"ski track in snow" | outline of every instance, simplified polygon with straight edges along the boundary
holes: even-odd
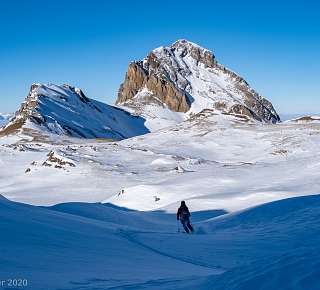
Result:
[[[179,258],[173,255],[168,254],[164,252],[158,250],[141,242],[137,239],[135,239],[134,233],[126,231],[124,231],[119,234],[131,242],[137,245],[147,249],[157,254],[173,259],[177,260],[194,265],[207,268],[214,270],[212,274],[220,274],[224,272],[224,270],[215,268],[203,263],[193,260],[185,258]],[[160,234],[158,233],[152,233],[155,234]]]

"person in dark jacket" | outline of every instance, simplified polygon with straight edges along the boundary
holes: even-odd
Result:
[[[178,210],[177,213],[177,220],[181,220],[180,221],[184,228],[187,233],[193,232],[194,230],[190,222],[190,217],[191,215],[188,208],[185,203],[185,201],[181,201],[181,205]]]

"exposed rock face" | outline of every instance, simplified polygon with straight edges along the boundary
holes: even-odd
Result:
[[[151,92],[153,92],[153,96],[156,98],[155,100],[150,99],[150,101],[156,101],[157,98],[167,105],[170,109],[174,111],[181,112],[187,112],[190,107],[190,103],[186,94],[184,91],[177,88],[171,80],[166,78],[152,74],[153,73],[149,74],[148,70],[144,70],[142,62],[137,62],[133,63],[130,63],[124,84],[121,85],[119,92],[117,103],[118,104],[124,103],[129,100],[133,99],[136,94],[143,88],[147,88]],[[149,63],[152,66],[157,66],[156,59],[151,53]]]
[[[73,161],[67,158],[60,155],[56,152],[54,151],[50,151],[47,155],[48,158],[42,163],[42,166],[46,166],[51,167],[64,169],[66,167],[74,167],[76,166]]]
[[[124,82],[120,87],[118,94],[117,105],[132,106],[141,101],[142,92],[148,92],[144,98],[144,102],[155,103],[160,102],[173,111],[180,112],[197,113],[204,109],[215,109],[224,113],[237,114],[242,114],[259,121],[276,123],[281,120],[270,102],[261,96],[250,87],[246,81],[235,73],[229,70],[217,62],[212,52],[186,40],[180,40],[168,47],[161,47],[154,50],[142,61],[137,61],[130,64],[127,71]]]
[[[17,112],[7,125],[0,129],[0,135],[6,135],[20,131],[29,135],[39,131],[42,132],[86,138],[102,138],[118,140],[143,134],[150,132],[144,125],[145,120],[138,116],[134,116],[122,109],[105,104],[86,97],[80,89],[67,85],[58,86],[51,84],[46,85],[40,84],[33,84],[28,95]]]

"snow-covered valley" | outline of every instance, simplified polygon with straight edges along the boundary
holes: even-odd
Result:
[[[2,277],[17,276],[27,279],[31,289],[269,289],[277,286],[285,279],[288,284],[284,289],[317,289],[319,254],[319,199],[320,183],[318,176],[320,159],[317,149],[320,142],[320,124],[289,122],[266,125],[233,116],[217,114],[209,110],[195,118],[156,132],[116,142],[78,139],[61,136],[51,136],[56,142],[36,142],[21,134],[0,138],[0,189],[4,197],[1,201],[1,232],[7,233],[0,239]],[[189,236],[179,232],[175,212],[181,200],[187,201],[197,233]],[[12,201],[34,205],[19,204]],[[290,272],[296,272],[292,278]]]
[[[316,153],[320,139],[320,123],[299,124],[292,122],[269,125],[243,121],[237,117],[220,115],[207,111],[196,118],[159,131],[117,142],[112,142],[55,137],[55,143],[28,142],[28,136],[11,136],[1,138],[1,191],[8,199],[39,205],[49,205],[70,201],[97,202],[111,202],[117,205],[139,210],[150,210],[159,209],[174,210],[181,199],[191,200],[195,210],[218,209],[234,211],[268,201],[305,194],[313,194],[319,192],[320,186],[318,175],[320,156]],[[47,165],[50,151],[60,160],[68,160],[70,164],[59,165],[59,161]],[[125,194],[117,195],[123,188]]]

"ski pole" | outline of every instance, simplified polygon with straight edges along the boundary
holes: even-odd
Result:
[[[179,234],[180,232],[180,225],[179,220],[177,220],[178,232]]]

